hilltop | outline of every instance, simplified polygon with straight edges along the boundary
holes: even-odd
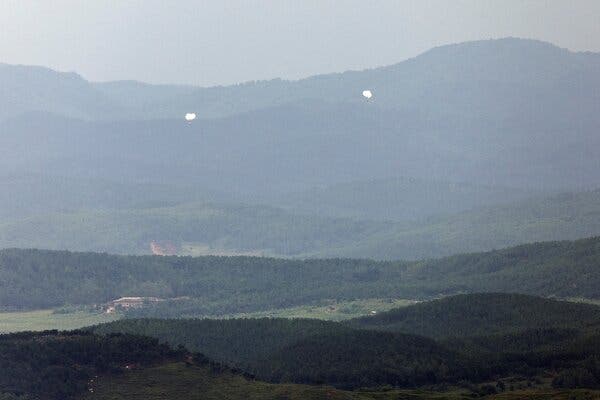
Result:
[[[593,330],[600,327],[600,307],[589,304],[581,304],[516,294],[484,293],[459,295],[421,303],[408,307],[400,308],[376,315],[349,321],[350,326],[372,329],[417,334],[435,338],[476,336],[504,334],[531,329],[566,328],[573,329]]]

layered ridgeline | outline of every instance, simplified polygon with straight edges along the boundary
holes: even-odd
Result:
[[[447,350],[429,339],[406,335],[365,331],[353,331],[332,336],[314,336],[291,347],[280,357],[274,356],[271,370],[280,372],[272,380],[305,380],[317,383],[329,382],[341,386],[378,385],[369,389],[345,391],[322,385],[315,386],[281,383],[277,384],[261,382],[247,373],[212,361],[201,354],[190,352],[180,346],[175,350],[146,337],[119,334],[101,335],[78,331],[61,333],[52,332],[5,335],[0,338],[0,363],[3,372],[0,376],[0,399],[5,400],[145,399],[222,400],[277,400],[281,399],[300,400],[334,399],[341,400],[390,400],[399,398],[461,400],[476,397],[492,399],[498,391],[502,399],[591,399],[599,394],[592,390],[598,372],[596,363],[582,363],[580,351],[578,358],[552,360],[552,373],[558,376],[550,383],[544,381],[547,365],[529,366],[527,357],[517,363],[502,359],[490,366]],[[349,354],[346,346],[352,344],[359,351]]]
[[[596,305],[559,301],[525,295],[492,293],[490,294],[478,294],[458,295],[420,303],[404,308],[399,308],[372,316],[352,320],[348,322],[349,326],[378,330],[417,334],[437,338],[476,336],[505,334],[532,329],[568,328],[573,330],[600,331],[600,308]]]
[[[101,304],[122,296],[138,296],[157,297],[168,301],[155,302],[137,311],[141,315],[172,316],[215,315],[266,310],[318,303],[327,300],[347,300],[377,298],[398,298],[423,299],[464,292],[516,292],[543,296],[600,298],[600,273],[597,267],[600,256],[600,239],[593,238],[570,242],[553,242],[525,245],[491,252],[460,255],[434,260],[415,262],[381,262],[366,260],[336,259],[292,260],[251,257],[179,257],[117,256],[93,253],[79,253],[32,250],[5,250],[0,253],[0,307],[32,309],[54,307],[69,304]]]
[[[106,334],[115,332],[151,336],[174,345],[182,345],[267,380],[278,382],[323,383],[350,388],[390,385],[408,387],[463,381],[476,383],[513,377],[512,384],[519,381],[515,374],[540,386],[548,385],[548,375],[553,377],[552,385],[556,387],[596,387],[600,385],[600,364],[593,358],[598,356],[600,307],[588,304],[572,303],[514,294],[477,294],[458,296],[411,306],[382,315],[341,323],[302,319],[172,320],[148,319],[126,319],[92,328],[95,333]],[[420,332],[428,336],[445,337],[441,342],[404,332]],[[395,325],[384,325],[390,320],[401,321]],[[441,314],[448,315],[447,319],[437,320]],[[445,333],[440,330],[442,325],[448,329]],[[402,314],[414,317],[401,319]],[[382,328],[395,332],[381,332]]]
[[[142,208],[132,208],[89,210],[33,216],[0,223],[0,247],[5,248],[13,247],[106,252],[121,254],[151,254],[153,245],[172,247],[169,254],[192,255],[245,255],[294,256],[308,254],[328,248],[337,248],[368,240],[373,235],[389,229],[393,223],[354,220],[346,218],[321,217],[292,213],[276,207],[207,202],[170,206],[166,205]]]
[[[364,71],[320,76],[293,82],[273,81],[214,88],[192,88],[153,86],[127,82],[92,84],[73,74],[61,74],[38,68],[1,66],[0,78],[7,88],[0,98],[2,112],[0,161],[5,170],[128,180],[201,184],[208,189],[242,193],[247,200],[349,181],[405,177],[500,187],[584,188],[599,187],[598,161],[592,150],[598,147],[598,105],[600,56],[594,53],[575,53],[538,41],[509,39],[465,43],[436,48],[420,56],[392,66]],[[184,113],[194,111],[200,118],[190,125],[183,120]],[[367,102],[360,94],[367,87],[375,93],[372,101]]]
[[[25,333],[0,336],[0,400],[27,400],[124,399],[141,398],[151,400],[170,398],[197,400],[244,400],[248,399],[273,400],[284,398],[292,400],[315,400],[329,398],[344,400],[366,400],[383,397],[344,392],[328,387],[314,387],[295,385],[275,385],[256,381],[247,375],[211,361],[202,355],[191,353],[182,348],[174,350],[150,338],[130,335],[99,336],[83,332],[46,332],[37,334]]]
[[[103,184],[104,191],[93,194],[93,184],[70,184],[66,181],[47,180],[30,178],[6,187],[25,187],[22,191],[1,192],[0,199],[7,208],[16,212],[0,222],[0,247],[38,248],[81,251],[94,251],[125,254],[150,254],[153,241],[162,246],[169,244],[172,248],[171,253],[183,255],[221,254],[226,255],[244,254],[292,257],[342,257],[388,259],[418,259],[440,257],[467,252],[483,251],[532,242],[556,240],[571,240],[600,234],[600,190],[535,198],[508,204],[482,208],[448,216],[431,217],[417,222],[392,222],[321,216],[267,206],[254,206],[212,201],[177,205],[182,199],[223,198],[205,192],[199,187],[159,185],[132,185],[128,191],[125,185]],[[78,192],[69,201],[61,202],[61,195],[48,188],[54,184],[66,193]],[[86,202],[101,209],[83,209]],[[411,210],[418,213],[416,198]],[[16,216],[29,210],[29,216]],[[39,182],[29,187],[25,182]],[[66,212],[58,212],[69,208],[73,210]]]
[[[592,151],[598,147],[600,120],[594,106],[599,103],[599,55],[594,53],[574,53],[539,41],[504,39],[443,46],[396,65],[365,71],[326,75],[293,82],[279,80],[213,88],[147,85],[133,82],[91,83],[72,73],[58,73],[38,67],[0,65],[0,81],[7,89],[0,96],[0,218],[0,247],[31,247],[148,255],[152,242],[176,249],[178,254],[260,254],[278,256],[361,257],[384,259],[415,259],[437,257],[469,251],[483,251],[534,241],[576,239],[600,234],[598,196],[600,161]],[[559,191],[579,192],[569,197],[539,197]],[[182,116],[193,110],[200,118],[188,124]],[[368,102],[360,94],[367,87],[375,93]],[[238,204],[265,204],[250,207]]]

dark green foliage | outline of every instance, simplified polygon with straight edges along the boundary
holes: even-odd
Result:
[[[481,294],[459,295],[421,303],[409,307],[399,308],[373,316],[352,320],[347,323],[352,326],[391,331],[410,333],[433,337],[458,337],[499,334],[532,329],[555,328],[588,329],[594,327],[600,328],[600,307],[594,305],[568,302],[517,294],[490,293],[492,294]]]
[[[561,240],[571,240],[600,235],[600,189],[575,193],[566,193],[537,198],[504,205],[476,209],[448,216],[431,217],[424,221],[399,226],[374,234],[367,239],[342,248],[326,249],[318,253],[321,256],[367,257],[381,259],[422,259],[447,256],[461,253],[485,251],[519,245],[525,243]]]
[[[466,378],[463,367],[466,363],[459,355],[455,354],[439,345],[432,340],[417,336],[369,331],[343,331],[335,334],[323,334],[306,338],[263,357],[257,364],[256,375],[276,382],[291,382],[315,384],[328,384],[343,388],[374,387],[384,385],[391,385],[399,387],[415,387],[443,382],[453,382]]]
[[[385,384],[406,387],[413,387],[465,378],[463,357],[426,338],[417,336],[350,329],[338,323],[313,320],[258,319],[220,320],[145,320],[123,320],[95,327],[93,331],[100,334],[123,332],[152,336],[175,345],[183,344],[191,350],[201,352],[216,360],[239,367],[261,379],[275,382],[324,383],[345,388],[377,386]]]
[[[588,388],[600,388],[600,358],[590,356],[580,367],[563,371],[558,374],[553,380],[552,383],[554,387],[565,388],[579,388],[583,387]]]
[[[358,325],[357,321],[338,323],[308,320],[258,319],[224,320],[122,320],[92,328],[98,333],[122,332],[147,335],[209,355],[213,359],[234,365],[262,379],[276,382],[325,383],[345,388],[387,385],[411,387],[444,383],[453,384],[463,381],[478,383],[516,375],[530,379],[550,373],[564,377],[556,380],[555,386],[591,387],[588,381],[573,379],[584,369],[594,375],[598,364],[590,361],[590,357],[600,359],[600,336],[598,332],[598,307],[585,304],[566,303],[520,295],[500,294],[481,295],[475,294],[430,302],[433,309],[438,311],[432,319],[446,311],[454,320],[446,320],[448,331],[454,338],[438,340],[402,333],[352,329],[347,325]],[[403,330],[413,332],[429,325],[429,334],[442,337],[447,335],[430,322],[429,316],[422,311],[427,304],[412,305],[424,321],[417,318],[404,320]],[[497,319],[507,317],[507,323],[504,329]],[[572,318],[572,327],[567,327],[569,314]],[[380,329],[375,323],[367,327]]]
[[[101,303],[123,296],[153,296],[168,298],[187,296],[191,298],[158,303],[131,315],[168,317],[212,315],[278,308],[314,303],[327,299],[346,300],[372,298],[429,298],[465,292],[516,292],[545,296],[600,298],[600,237],[570,242],[538,243],[485,253],[462,255],[436,260],[417,262],[380,262],[365,260],[331,259],[288,260],[251,257],[180,257],[114,256],[105,254],[60,252],[33,250],[0,250],[0,308],[39,308],[75,304]]]
[[[373,298],[385,292],[392,294],[397,292],[394,283],[400,279],[405,263],[383,263],[365,260],[289,260],[249,257],[197,257],[114,256],[105,254],[60,252],[33,250],[5,250],[0,252],[0,306],[9,307],[37,308],[68,304],[85,304],[105,302],[121,296],[155,296],[167,298],[191,295],[195,300],[182,300],[158,304],[157,312],[180,316],[178,307],[192,304],[195,314],[225,313],[284,307],[305,304],[323,299],[338,298],[344,299]]]
[[[343,257],[410,260],[445,256],[472,251],[484,251],[526,243],[548,240],[571,240],[600,234],[600,190],[540,198],[507,205],[474,210],[453,215],[403,223],[333,218],[317,211],[303,210],[306,214],[299,214],[295,211],[266,206],[205,202],[173,205],[187,197],[189,201],[205,197],[216,197],[192,187],[173,185],[132,185],[126,191],[124,185],[110,184],[100,181],[85,185],[81,182],[46,178],[43,185],[28,181],[14,184],[0,182],[0,189],[5,185],[8,194],[0,195],[0,205],[11,218],[0,223],[0,247],[17,247],[108,252],[120,254],[149,254],[151,241],[174,243],[182,253],[199,254],[250,254],[280,256]],[[68,210],[86,205],[106,208],[37,215],[45,208]],[[70,191],[78,193],[63,202],[59,196]],[[97,186],[103,195],[94,196],[92,188]],[[39,197],[48,198],[47,204],[40,204]],[[56,181],[57,194],[49,188]],[[26,214],[27,218],[15,218],[19,213]],[[20,185],[35,189],[21,190]],[[31,199],[24,198],[32,191]],[[15,199],[14,191],[21,197]]]
[[[38,399],[51,399],[62,400],[76,397],[86,391],[89,380],[100,374],[117,373],[129,366],[141,366],[172,359],[181,358],[182,354],[175,352],[165,345],[160,345],[156,339],[132,335],[113,334],[105,336],[98,336],[79,331],[67,333],[50,331],[42,333],[24,333],[0,336],[0,395],[29,396]]]
[[[247,367],[251,365],[256,365],[257,360],[263,359],[266,355],[311,336],[326,334],[338,334],[351,330],[337,323],[318,320],[300,319],[268,319],[238,319],[222,320],[200,319],[180,319],[176,320],[160,319],[126,319],[107,324],[103,324],[93,328],[94,333],[104,334],[115,332],[119,332],[151,336],[175,346],[182,345],[191,350],[199,352],[215,360],[225,362],[231,365]]]

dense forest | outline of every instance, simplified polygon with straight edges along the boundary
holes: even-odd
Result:
[[[274,382],[327,383],[343,388],[388,385],[403,387],[413,387],[446,383],[457,384],[462,381],[478,383],[517,374],[532,382],[550,374],[553,378],[552,384],[557,387],[579,387],[594,388],[600,385],[598,365],[600,359],[598,327],[600,307],[587,304],[572,303],[511,294],[472,294],[419,304],[396,310],[384,315],[340,323],[313,320],[259,319],[217,320],[162,320],[156,319],[122,320],[93,328],[96,333],[107,334],[113,332],[149,335],[173,345],[182,345],[253,374],[260,378]],[[408,332],[425,332],[439,340],[404,333],[379,331],[380,327]],[[385,324],[399,315],[410,315],[397,325]],[[506,328],[498,324],[501,318],[507,318]],[[440,324],[448,327],[445,333],[439,329]],[[443,315],[440,321],[438,326],[435,319]],[[432,315],[422,310],[434,310]],[[570,315],[573,324],[567,324]]]
[[[591,238],[578,241],[539,243],[484,253],[460,255],[442,259],[417,262],[381,262],[366,260],[332,259],[291,260],[251,257],[183,257],[115,256],[106,254],[32,250],[0,250],[0,307],[28,309],[83,304],[98,304],[123,296],[153,296],[175,300],[156,303],[137,311],[131,315],[168,317],[214,315],[280,308],[314,303],[326,299],[347,300],[371,298],[402,298],[425,299],[465,292],[514,292],[542,296],[600,298],[600,272],[596,267],[600,258],[600,238]]]
[[[313,319],[265,319],[226,319],[222,320],[208,319],[126,319],[96,326],[93,331],[100,334],[105,334],[113,332],[121,332],[155,337],[172,345],[183,345],[188,348],[202,353],[216,360],[240,367],[256,366],[256,361],[275,351],[312,336],[323,334],[340,334],[351,329],[336,323]]]
[[[175,244],[177,254],[244,254],[289,256],[306,254],[329,247],[339,247],[364,240],[375,233],[388,230],[394,224],[387,222],[361,221],[345,218],[320,217],[289,212],[279,208],[266,206],[220,203],[191,203],[180,205],[161,204],[160,198],[168,198],[160,193],[160,188],[146,185],[132,190],[147,191],[156,191],[160,194],[148,193],[147,203],[155,199],[155,205],[149,204],[145,207],[89,210],[28,216],[24,218],[0,223],[0,248],[18,247],[22,248],[65,249],[116,253],[121,254],[150,254],[152,242],[166,242]],[[132,193],[132,197],[144,195],[139,193]],[[200,195],[192,193],[189,198]],[[173,198],[179,196],[175,191]]]
[[[380,259],[424,259],[447,256],[462,253],[487,251],[527,243],[563,240],[573,240],[600,235],[600,190],[596,190],[543,196],[503,205],[483,207],[451,215],[429,217],[425,220],[379,232],[362,241],[343,248],[330,248],[318,253],[319,257],[364,257]]]
[[[519,294],[490,294],[457,295],[436,300],[424,302],[407,307],[399,308],[375,315],[348,321],[348,325],[363,328],[417,334],[436,338],[502,334],[529,329],[559,328],[586,329],[600,328],[600,306],[560,301]]]
[[[156,339],[139,336],[115,334],[101,336],[79,331],[61,333],[49,331],[41,333],[23,333],[0,336],[0,396],[9,394],[21,399],[41,399],[64,400],[80,396],[86,391],[97,375],[108,373],[120,373],[135,366],[142,366],[169,360],[183,359],[186,352],[174,350],[165,345],[160,345]]]
[[[344,215],[345,207],[328,212],[297,207],[294,201],[281,200],[274,202],[287,208],[226,202],[222,196],[183,185],[134,184],[127,191],[122,184],[112,184],[102,180],[86,182],[51,177],[25,176],[0,179],[0,189],[5,188],[6,192],[0,192],[0,212],[5,209],[6,217],[0,224],[0,248],[10,247],[105,252],[120,254],[150,254],[152,242],[172,243],[177,255],[251,255],[309,257],[344,257],[395,260],[427,259],[474,251],[486,251],[524,243],[554,240],[572,240],[600,234],[600,190],[539,197],[512,203],[480,208],[449,215],[436,205],[435,197],[450,203],[449,197],[460,197],[464,191],[476,192],[483,197],[493,189],[472,188],[468,185],[421,183],[407,178],[407,185],[429,193],[417,199],[418,194],[398,193],[394,191],[410,190],[400,183],[384,201],[395,203],[413,201],[407,208],[398,207],[415,216],[426,214],[412,221],[391,221],[350,218]],[[339,194],[327,194],[333,198],[358,198],[358,194],[386,197],[366,190],[353,195],[345,193],[343,184]],[[69,200],[61,201],[61,195],[76,192]],[[47,198],[47,204],[39,204],[39,197]],[[468,200],[458,199],[454,203],[467,204]],[[180,204],[187,195],[188,203]],[[300,196],[313,197],[310,192]],[[389,207],[381,208],[393,212]]]

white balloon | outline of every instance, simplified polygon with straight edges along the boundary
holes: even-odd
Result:
[[[363,97],[368,98],[366,99],[371,99],[372,97],[372,92],[369,90],[364,90],[362,93]]]
[[[196,114],[194,113],[186,113],[185,118],[186,121],[192,121],[196,119]]]

